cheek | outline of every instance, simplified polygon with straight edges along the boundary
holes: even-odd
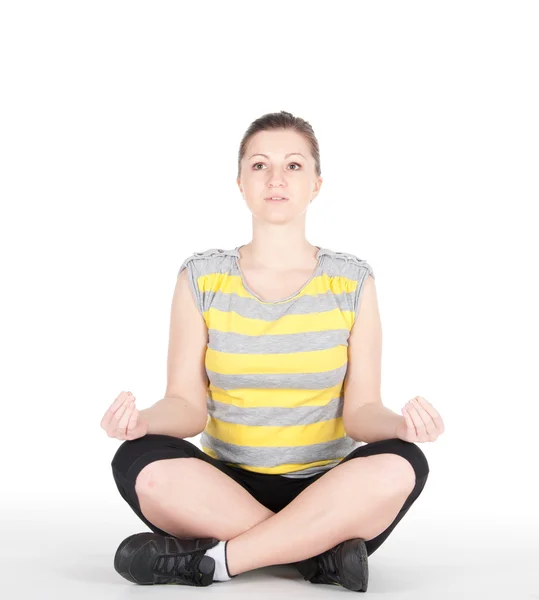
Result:
[[[242,185],[244,194],[249,195],[255,197],[261,194],[265,187],[265,183],[262,177],[251,176],[251,177],[244,178]]]

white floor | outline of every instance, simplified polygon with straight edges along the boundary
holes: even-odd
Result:
[[[128,508],[117,503],[108,507],[83,507],[64,509],[18,510],[3,508],[1,544],[2,597],[8,599],[53,599],[68,598],[102,600],[125,598],[229,598],[240,595],[259,599],[292,598],[336,598],[355,593],[345,589],[306,582],[292,566],[270,566],[241,574],[232,581],[215,583],[205,588],[182,586],[138,586],[123,579],[113,568],[113,557],[119,543],[130,534],[149,530]],[[463,599],[514,600],[539,598],[539,527],[512,526],[508,523],[439,522],[417,511],[408,513],[384,543],[369,559],[369,589],[363,597],[412,598],[416,600]]]

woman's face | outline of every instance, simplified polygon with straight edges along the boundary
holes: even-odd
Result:
[[[241,174],[237,181],[240,190],[253,216],[272,222],[284,222],[292,220],[305,212],[318,193],[323,179],[316,175],[314,161],[308,144],[301,134],[290,130],[273,130],[271,131],[260,131],[251,138],[241,163]],[[283,196],[289,199],[284,201],[269,201],[265,198]]]

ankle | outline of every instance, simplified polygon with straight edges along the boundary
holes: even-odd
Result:
[[[205,555],[213,558],[215,562],[214,581],[227,581],[236,576],[229,573],[227,561],[226,550],[227,541],[219,541],[219,543],[205,552]]]
[[[229,541],[226,541],[225,544],[224,549],[225,561],[225,565],[227,572],[228,576],[232,578],[237,576],[236,574],[232,574],[230,567],[229,561],[228,560],[228,556],[227,549]]]

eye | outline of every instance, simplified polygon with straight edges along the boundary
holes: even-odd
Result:
[[[263,165],[265,163],[260,162],[253,164],[253,169],[256,170],[262,170],[255,168],[259,165]],[[291,165],[295,165],[301,168],[301,165],[298,163],[290,163]],[[292,169],[295,170],[299,170],[297,169]]]

